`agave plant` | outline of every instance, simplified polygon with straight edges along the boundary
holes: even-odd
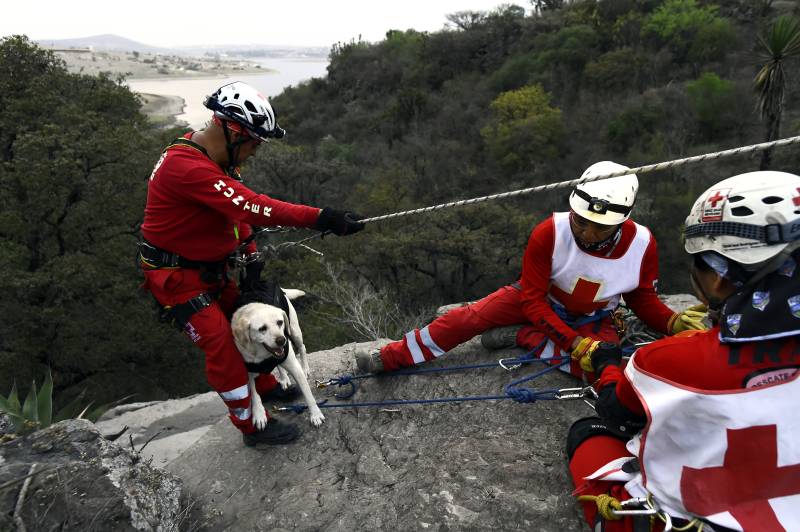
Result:
[[[36,380],[33,382],[24,402],[21,404],[15,382],[7,398],[0,396],[0,412],[8,416],[12,423],[16,434],[25,434],[48,426],[53,423],[69,419],[86,419],[90,421],[95,421],[110,408],[129,398],[128,396],[117,401],[97,406],[92,409],[92,401],[81,407],[85,391],[81,393],[54,415],[52,398],[53,388],[52,374],[48,368],[42,388],[37,390]]]
[[[758,106],[762,120],[766,122],[766,142],[779,138],[784,104],[784,96],[786,84],[785,64],[787,60],[794,56],[800,55],[800,20],[789,16],[780,16],[774,23],[769,30],[765,38],[758,37],[762,47],[761,57],[765,62],[755,77],[754,81],[755,89],[758,94]],[[771,158],[771,150],[765,150],[762,154],[761,169],[766,170],[770,166]]]

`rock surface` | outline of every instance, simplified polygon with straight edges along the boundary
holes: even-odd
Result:
[[[0,530],[31,530],[118,531],[131,530],[164,531],[178,530],[185,515],[180,502],[182,489],[180,480],[163,470],[152,467],[134,453],[102,438],[97,428],[87,420],[68,420],[0,445],[0,485],[7,485],[0,492]],[[28,483],[22,479],[32,474]]]

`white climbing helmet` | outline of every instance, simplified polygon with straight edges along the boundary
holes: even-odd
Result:
[[[731,177],[712,186],[696,200],[686,220],[684,234],[686,251],[691,254],[713,251],[735,262],[746,266],[759,264],[778,255],[791,243],[800,239],[800,176],[790,173],[774,171],[755,171]]]
[[[251,86],[241,82],[234,82],[223,86],[205,100],[204,106],[214,111],[214,115],[221,120],[233,121],[241,126],[253,137],[263,141],[273,138],[281,138],[285,135],[285,131],[277,125],[274,111],[267,99]]]
[[[609,225],[618,225],[628,219],[636,198],[638,190],[638,177],[634,174],[633,174],[584,183],[577,185],[570,195],[569,201],[571,209],[581,217],[600,224]],[[609,161],[600,161],[587,168],[581,177],[588,177],[612,173],[629,169],[628,167]]]

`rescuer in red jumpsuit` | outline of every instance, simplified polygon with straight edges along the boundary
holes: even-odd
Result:
[[[562,351],[575,357],[570,371],[578,377],[583,372],[576,361],[597,347],[601,341],[620,343],[610,313],[619,305],[621,295],[629,307],[651,328],[666,334],[700,326],[701,313],[693,310],[676,313],[663,304],[656,295],[658,268],[657,245],[649,230],[629,219],[638,192],[638,181],[635,173],[623,176],[579,184],[570,195],[570,212],[555,214],[534,228],[524,254],[521,281],[504,287],[476,302],[450,311],[425,327],[408,332],[402,340],[390,343],[379,350],[356,353],[357,365],[364,372],[389,371],[436,359],[460,344],[479,334],[485,347],[496,348],[518,345],[528,349],[536,349],[543,358],[559,356]],[[626,170],[624,166],[608,161],[593,164],[581,177],[593,176]]]
[[[283,137],[285,133],[277,124],[273,110],[266,98],[245,83],[237,82],[223,86],[204,103],[213,113],[212,120],[205,129],[187,134],[167,147],[150,175],[139,256],[145,279],[144,287],[151,292],[166,313],[206,355],[206,374],[209,383],[227,405],[231,422],[243,432],[245,445],[286,443],[296,438],[300,431],[291,424],[271,419],[264,430],[255,431],[251,418],[247,370],[232,337],[229,320],[239,289],[235,282],[226,280],[227,258],[252,232],[252,226],[288,226],[310,228],[346,236],[364,228],[356,214],[329,208],[322,209],[279,201],[251,190],[240,181],[238,166],[254,154],[262,142]],[[272,375],[261,375],[257,381],[258,393],[280,392]],[[248,271],[248,279],[258,278],[260,263],[255,263]],[[253,240],[247,247],[246,252],[257,251]]]

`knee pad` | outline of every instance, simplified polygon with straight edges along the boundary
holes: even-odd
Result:
[[[609,430],[605,423],[599,417],[593,416],[580,419],[573,423],[568,432],[566,448],[568,459],[571,460],[580,444],[592,437],[601,435],[614,437],[623,441],[627,440]]]

